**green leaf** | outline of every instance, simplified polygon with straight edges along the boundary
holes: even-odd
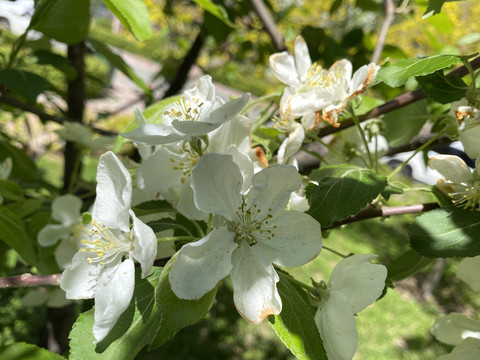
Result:
[[[313,184],[309,184],[306,189],[306,195],[311,208],[307,213],[319,221],[322,227],[330,227],[334,221],[342,220],[357,213],[380,194],[385,188],[387,184],[387,179],[383,176],[377,175],[370,170],[355,166],[346,164],[325,166],[320,169],[313,172],[310,176],[311,180],[318,182],[318,185]]]
[[[39,209],[42,205],[42,201],[39,199],[27,199],[21,202],[17,202],[6,205],[4,206],[7,208],[13,213],[17,215],[20,218],[24,218],[31,215]]]
[[[391,195],[398,194],[403,194],[404,192],[402,188],[395,186],[391,184],[387,184],[387,185],[381,194],[383,198],[387,200],[388,201]]]
[[[0,347],[0,359],[5,360],[66,360],[66,358],[42,348],[36,346],[31,344],[21,342],[5,346]]]
[[[210,0],[194,0],[195,3],[206,11],[213,15],[227,25],[233,28],[235,25],[231,22],[225,9],[220,5],[215,4]]]
[[[105,4],[115,15],[128,30],[140,41],[149,40],[152,36],[152,29],[148,9],[143,0],[102,0]]]
[[[151,91],[144,82],[124,60],[121,56],[113,52],[109,46],[101,42],[91,38],[89,38],[88,41],[94,48],[98,52],[104,56],[113,66],[119,70],[131,80],[139,87],[148,95],[151,96]]]
[[[400,108],[385,115],[383,118],[386,128],[385,136],[388,142],[389,146],[393,147],[403,145],[409,143],[419,132],[422,127],[429,117],[429,113],[427,109],[427,100],[422,100]]]
[[[4,207],[0,207],[0,239],[18,252],[19,254],[28,264],[33,265],[36,263],[36,253],[34,245],[28,237],[24,224],[20,218],[16,215]]]
[[[66,75],[68,80],[73,80],[77,75],[75,68],[69,64],[69,62],[67,58],[59,54],[44,50],[38,50],[33,53],[33,55],[36,59],[36,63],[42,65],[50,65],[61,71]]]
[[[441,9],[445,2],[463,1],[461,0],[428,0],[428,6],[425,12],[422,17],[424,19],[437,14],[441,12]]]
[[[176,211],[172,208],[171,204],[164,200],[152,200],[150,201],[144,202],[137,205],[132,208],[136,215],[139,216],[147,215],[160,212],[171,212]]]
[[[410,238],[410,246],[419,254],[426,257],[468,257],[480,255],[480,213],[468,211],[457,207],[452,206],[446,208],[436,209],[428,212],[416,218],[414,224],[407,229],[408,234]]]
[[[445,77],[442,71],[437,71],[429,75],[418,77],[416,78],[421,88],[428,97],[442,104],[447,104],[462,99],[465,95],[468,89],[467,85],[459,76],[455,76],[448,79]]]
[[[94,308],[79,316],[69,335],[71,348],[69,359],[74,360],[107,359],[134,359],[135,355],[147,344],[152,341],[159,326],[159,316],[156,291],[163,269],[154,267],[151,272],[145,279],[141,279],[140,269],[136,270],[134,295],[129,306],[120,317],[114,327],[103,341],[95,345],[92,329],[94,321]]]
[[[0,140],[0,158],[3,162],[7,157],[11,157],[13,163],[11,176],[15,178],[21,178],[21,179],[34,182],[40,180],[39,174],[35,164],[25,151],[16,147],[1,139]]]
[[[274,321],[271,321],[272,326],[276,333],[282,341],[292,352],[299,360],[316,360],[327,359],[327,357],[322,340],[314,319],[315,309],[310,305],[306,294],[303,290],[298,288],[289,281],[289,276],[280,271],[278,272],[280,280],[276,285],[282,301],[282,312],[278,315],[273,316]]]
[[[23,192],[19,185],[9,180],[0,179],[0,196],[1,196],[5,199],[15,201],[23,201],[24,199]]]
[[[37,13],[32,20],[33,29],[41,32],[47,36],[64,43],[69,44],[75,44],[85,40],[88,32],[90,21],[90,0],[42,0],[37,5]]]
[[[170,284],[168,279],[171,267],[176,258],[175,254],[166,265],[163,272],[159,283],[157,287],[157,296],[159,317],[160,323],[158,324],[159,329],[154,341],[149,349],[157,348],[173,337],[177,332],[186,327],[194,324],[203,319],[211,307],[216,294],[216,288],[215,288],[198,300],[184,300],[177,298],[171,289]]]
[[[413,275],[427,266],[433,262],[433,259],[422,256],[417,253],[413,250],[408,250],[400,256],[390,262],[387,266],[388,272],[387,281],[393,282],[402,280]]]
[[[179,229],[185,231],[189,231],[183,225],[172,219],[168,218],[162,218],[164,219],[160,219],[149,222],[146,224],[156,233],[162,231],[173,229]]]
[[[439,70],[449,67],[462,61],[461,57],[453,55],[435,55],[435,56],[424,58],[414,58],[399,60],[395,64],[391,64],[381,67],[375,79],[377,81],[382,81],[392,87],[397,87],[403,85],[410,77],[427,75]]]
[[[51,88],[51,84],[45,79],[33,73],[27,71],[15,69],[5,69],[0,71],[0,84],[4,86],[9,90],[22,96],[30,103],[35,104],[37,96],[47,89]]]

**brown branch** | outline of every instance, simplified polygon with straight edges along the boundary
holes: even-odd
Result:
[[[383,50],[385,41],[387,34],[389,28],[393,22],[395,15],[395,6],[392,0],[385,0],[385,11],[386,15],[380,31],[376,46],[372,55],[371,62],[376,63],[380,60],[381,54]]]
[[[0,278],[0,288],[21,287],[49,286],[58,286],[60,282],[61,274],[41,275],[33,275],[29,273],[26,273],[21,275],[16,276],[6,277]]]
[[[373,109],[368,113],[362,116],[359,116],[359,121],[362,122],[383,115],[420,100],[426,98],[426,96],[422,89],[418,89],[413,91],[403,94]],[[320,129],[317,136],[323,137],[337,132],[349,127],[354,126],[354,122],[352,118],[347,120],[340,122],[340,126],[336,128],[331,126]],[[448,73],[445,77],[449,78],[453,76],[458,76],[462,77],[468,74],[468,69],[464,65]],[[469,63],[474,70],[480,67],[480,55]]]
[[[260,19],[263,24],[265,30],[269,35],[276,50],[279,51],[285,51],[286,47],[284,43],[283,37],[280,33],[273,18],[262,0],[250,0],[250,3],[254,11]]]
[[[358,213],[347,218],[343,220],[333,222],[333,224],[329,227],[322,228],[322,230],[327,230],[358,221],[379,217],[386,217],[394,215],[399,215],[422,212],[431,210],[435,209],[439,207],[439,203],[428,203],[424,204],[420,204],[390,207],[385,206],[380,208],[368,207],[362,210]]]

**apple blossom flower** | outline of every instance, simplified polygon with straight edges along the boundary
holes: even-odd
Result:
[[[82,247],[77,254],[73,257],[71,265],[67,266],[61,278],[60,286],[66,293],[68,299],[82,299],[95,298],[95,306],[93,332],[96,342],[101,341],[113,327],[120,316],[128,306],[133,295],[135,278],[134,258],[140,263],[143,277],[147,276],[153,264],[156,254],[157,240],[153,230],[136,217],[131,209],[132,193],[132,180],[130,174],[117,157],[110,151],[100,157],[97,173],[97,194],[92,213],[91,229],[88,234],[90,238],[82,240]]]
[[[306,43],[301,36],[297,36],[295,43],[295,52],[294,56],[284,52],[274,54],[270,56],[270,65],[276,77],[283,83],[287,85],[281,100],[281,117],[287,119],[300,117],[315,113],[318,121],[323,119],[335,127],[340,126],[337,122],[338,115],[346,106],[349,100],[362,93],[374,78],[379,68],[373,63],[362,66],[352,75],[352,65],[350,61],[345,59],[336,62],[327,70],[315,63],[312,64]]]
[[[370,263],[377,256],[370,254],[359,254],[345,258],[336,265],[331,275],[328,285],[324,284],[324,288],[318,288],[321,294],[321,301],[315,316],[315,321],[319,330],[329,360],[351,360],[355,354],[358,339],[356,327],[355,315],[377,300],[383,292],[387,271],[386,266]]]
[[[47,247],[52,246],[61,241],[55,251],[55,257],[60,268],[64,269],[67,265],[71,263],[73,257],[78,250],[81,240],[86,236],[86,231],[82,221],[81,209],[82,205],[82,200],[76,196],[69,194],[57,197],[52,203],[52,218],[61,224],[48,224],[40,230],[37,236],[37,242],[43,247]]]
[[[264,169],[253,176],[249,191],[244,195],[242,191],[244,181],[239,167],[234,163],[231,155],[217,154],[206,154],[200,158],[192,172],[192,185],[196,206],[205,212],[223,217],[224,221],[201,240],[183,246],[173,264],[169,279],[173,291],[178,298],[196,300],[214,288],[219,281],[228,275],[232,278],[235,305],[240,314],[251,323],[260,324],[268,315],[281,313],[282,305],[276,286],[279,278],[272,264],[290,267],[303,265],[317,256],[321,249],[321,235],[320,224],[310,216],[301,212],[285,210],[291,193],[301,187],[301,177],[293,166],[281,165],[274,165]]]
[[[185,91],[182,97],[166,107],[162,119],[162,124],[144,124],[128,133],[122,134],[123,137],[130,139],[136,142],[151,145],[156,145],[174,143],[183,140],[189,140],[193,137],[202,136],[216,129],[226,122],[237,116],[249,100],[250,94],[246,93],[239,98],[224,103],[222,99],[215,95],[215,89],[210,76],[206,75],[200,78],[197,85],[193,89]]]
[[[480,110],[471,106],[465,105],[457,105],[456,103],[452,103],[452,108],[455,107],[455,114],[458,121],[458,128],[459,134],[458,139],[463,145],[466,154],[473,159],[480,157],[480,143],[478,140],[480,136]],[[459,102],[464,104],[469,102],[465,101],[463,102]]]
[[[431,168],[439,172],[446,180],[441,179],[437,182],[436,186],[441,190],[448,194],[455,206],[461,207],[466,210],[479,210],[480,190],[480,186],[479,161],[476,162],[476,168],[472,171],[460,157],[453,155],[436,155],[429,159],[428,163]]]

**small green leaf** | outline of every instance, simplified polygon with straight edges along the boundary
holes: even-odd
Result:
[[[33,53],[33,55],[36,59],[36,63],[42,65],[50,65],[61,71],[66,75],[68,80],[72,80],[76,78],[77,73],[74,67],[70,65],[68,59],[64,56],[49,51],[43,50],[38,50]]]
[[[15,201],[23,201],[24,199],[23,192],[19,185],[9,180],[0,179],[0,196],[1,196],[5,199]]]
[[[276,285],[282,301],[282,312],[278,315],[274,315],[274,321],[271,321],[272,326],[276,333],[282,341],[292,352],[299,360],[327,360],[327,356],[323,344],[322,340],[314,319],[315,312],[315,308],[310,305],[306,294],[303,290],[298,288],[289,281],[289,276],[280,271],[278,272],[280,280]]]
[[[39,180],[40,178],[35,164],[25,151],[14,146],[0,138],[0,161],[4,161],[6,157],[11,157],[13,165],[12,170],[11,176],[15,178],[19,178],[27,181],[34,182]]]
[[[4,86],[11,91],[19,94],[25,98],[30,103],[34,104],[38,95],[51,87],[50,83],[45,79],[33,73],[27,71],[15,69],[5,69],[0,71],[0,84]]]
[[[115,15],[128,30],[140,41],[149,40],[152,36],[152,29],[148,9],[143,0],[102,0],[105,4]]]
[[[37,9],[33,20],[32,18],[33,29],[41,32],[47,36],[64,43],[69,44],[75,44],[84,40],[87,36],[90,23],[90,0],[42,0],[37,3]]]
[[[173,337],[177,332],[186,327],[194,324],[203,319],[211,307],[216,294],[216,287],[198,300],[184,300],[177,298],[171,289],[169,281],[169,274],[173,263],[176,257],[175,254],[166,265],[163,272],[159,283],[157,287],[157,295],[159,318],[159,329],[150,349],[154,349],[160,346]]]
[[[131,80],[139,87],[148,95],[151,96],[151,91],[144,82],[134,71],[122,58],[122,57],[112,51],[109,46],[99,41],[89,38],[89,43],[93,46],[96,51],[104,56],[113,66],[119,70]]]
[[[428,6],[424,14],[423,13],[422,19],[425,19],[429,17],[440,13],[441,9],[445,2],[463,1],[461,0],[428,0]]]
[[[144,202],[137,205],[132,208],[136,215],[139,216],[147,215],[160,212],[171,212],[176,211],[172,208],[171,204],[164,200],[152,200],[150,201]]]
[[[322,227],[330,227],[334,221],[341,220],[357,213],[380,194],[383,192],[387,184],[387,180],[384,176],[380,176],[368,169],[346,164],[325,166],[313,172],[310,176],[311,180],[318,182],[318,185],[312,184],[307,185],[306,194],[311,209],[307,213],[319,221]]]
[[[403,85],[410,77],[427,75],[439,70],[449,67],[462,61],[461,57],[453,55],[435,55],[435,56],[424,58],[414,58],[399,60],[395,64],[391,64],[381,67],[375,79],[377,81],[382,81],[392,87],[397,87]]]
[[[28,236],[23,222],[19,217],[4,207],[0,207],[0,239],[18,252],[19,254],[28,264],[33,265],[36,263],[36,253],[34,245]]]
[[[189,231],[183,225],[172,219],[168,218],[162,218],[164,219],[160,219],[149,222],[146,224],[156,233],[162,231],[174,229],[179,229],[185,231]]]
[[[214,3],[210,0],[194,0],[195,3],[206,11],[213,15],[217,18],[224,22],[226,24],[231,27],[235,27],[235,25],[231,22],[225,9],[225,8],[220,5]]]
[[[437,71],[429,75],[418,77],[416,78],[424,93],[430,98],[442,104],[447,104],[462,99],[465,95],[468,89],[467,84],[458,76],[452,77],[448,79],[445,77],[442,71]]]
[[[9,345],[0,347],[0,359],[5,360],[66,360],[66,358],[42,348],[38,347],[34,345],[22,342],[20,343],[16,343]]]
[[[446,208],[436,209],[428,212],[416,218],[414,224],[407,229],[408,234],[410,238],[410,245],[419,254],[426,257],[468,257],[480,255],[480,213],[468,211],[457,207],[452,206]]]
[[[412,250],[408,250],[400,256],[390,262],[387,266],[388,272],[387,281],[393,282],[402,280],[413,275],[427,266],[433,262],[433,259],[422,256]]]
[[[404,192],[402,188],[395,186],[391,184],[387,184],[387,185],[382,193],[381,192],[382,197],[388,201],[391,195],[398,194],[403,194]]]
[[[422,127],[429,117],[429,113],[427,109],[427,100],[421,100],[400,108],[387,114],[382,118],[386,126],[386,131],[385,136],[388,141],[389,146],[393,147],[403,145],[409,143],[412,138],[417,135]]]
[[[4,206],[7,208],[13,213],[17,215],[20,218],[24,218],[31,215],[39,209],[42,205],[42,201],[39,199],[27,199],[20,202],[15,202]]]

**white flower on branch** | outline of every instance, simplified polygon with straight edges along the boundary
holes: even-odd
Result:
[[[355,315],[377,300],[380,296],[385,286],[385,281],[387,274],[387,270],[385,266],[369,262],[377,256],[365,253],[348,257],[339,262],[334,268],[326,289],[320,289],[322,298],[315,316],[315,320],[324,344],[329,360],[352,360],[356,350],[358,339],[356,327]]]
[[[275,165],[262,170],[253,176],[250,188],[246,195],[241,195],[244,182],[240,169],[233,161],[231,155],[213,154],[206,154],[199,160],[192,173],[192,184],[196,206],[205,212],[221,216],[224,225],[214,229],[204,238],[196,242],[187,244],[180,250],[171,270],[169,278],[172,289],[179,298],[193,300],[198,299],[214,288],[219,281],[228,275],[232,278],[235,305],[240,314],[251,323],[260,324],[268,315],[281,313],[282,305],[276,286],[279,278],[272,264],[290,267],[303,265],[317,256],[321,249],[321,235],[320,224],[310,216],[300,212],[285,210],[291,193],[301,186],[301,177],[293,166]]]
[[[89,238],[82,240],[82,247],[77,254],[73,257],[72,264],[66,268],[61,278],[60,286],[66,291],[68,299],[82,299],[95,298],[95,305],[93,333],[97,342],[102,341],[113,327],[120,316],[128,306],[133,295],[135,278],[134,259],[140,263],[143,277],[147,276],[151,269],[156,255],[157,240],[153,230],[136,217],[131,209],[132,187],[132,182],[130,174],[117,157],[110,151],[100,157],[97,173],[97,195],[92,214],[92,227],[89,232]]]
[[[436,186],[450,197],[455,206],[468,210],[479,210],[480,190],[480,186],[479,161],[476,162],[476,168],[472,171],[460,157],[453,155],[436,155],[429,159],[428,163],[431,168],[439,172],[446,180],[441,179],[437,182]]]
[[[144,124],[130,132],[121,135],[140,144],[155,145],[168,144],[177,142],[181,140],[189,140],[193,137],[202,136],[217,129],[223,124],[237,116],[244,107],[250,98],[250,94],[246,93],[241,97],[225,103],[222,99],[215,95],[215,89],[210,76],[206,75],[200,78],[196,87],[190,90],[185,91],[182,97],[166,107],[162,119],[162,124]]]

